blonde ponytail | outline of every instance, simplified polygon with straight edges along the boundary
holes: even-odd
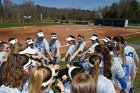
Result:
[[[28,89],[28,93],[41,93],[42,89],[41,91],[41,87],[43,80],[43,72],[41,70],[37,70],[37,68],[36,68],[31,71],[29,86]]]

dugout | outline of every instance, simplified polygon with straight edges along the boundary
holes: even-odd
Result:
[[[126,19],[118,19],[104,18],[95,18],[97,19],[93,19],[93,20],[96,26],[97,25],[109,26],[122,27],[126,27],[126,20],[128,22],[128,20]],[[129,23],[127,23],[127,24],[128,24]]]

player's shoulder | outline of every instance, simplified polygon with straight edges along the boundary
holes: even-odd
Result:
[[[128,45],[124,48],[127,50],[135,50],[134,47],[133,47],[129,45]]]
[[[55,43],[60,43],[60,41],[58,40],[56,40]]]

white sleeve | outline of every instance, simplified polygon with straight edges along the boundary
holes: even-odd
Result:
[[[88,49],[90,51],[88,52],[93,52],[94,50],[93,45]]]

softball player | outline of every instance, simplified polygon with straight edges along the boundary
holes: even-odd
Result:
[[[113,58],[114,62],[118,62],[121,63],[123,68],[125,72],[125,78],[127,82],[127,88],[129,92],[131,86],[131,84],[132,86],[136,76],[136,73],[137,69],[133,58],[129,56],[126,56],[125,54],[124,45],[122,44],[117,43],[116,46],[113,47],[113,51],[115,55],[114,56]]]
[[[90,55],[94,53],[94,50],[97,45],[99,45],[98,36],[95,34],[93,34],[90,39],[91,39],[92,44],[90,48],[86,51],[79,55],[80,57],[85,55],[88,54]],[[87,62],[81,62],[80,65],[80,67],[84,69],[86,73],[89,73],[89,67]],[[88,58],[90,56],[87,56],[87,60]]]
[[[78,36],[78,43],[77,50],[71,58],[72,61],[74,59],[76,55],[81,54],[84,52],[85,52],[86,48],[86,44],[84,40],[84,35],[80,34]],[[79,62],[84,62],[84,61],[86,57],[86,55],[84,55],[79,58]]]
[[[51,54],[48,41],[44,38],[44,34],[42,30],[39,30],[39,32],[37,32],[37,36],[34,42],[35,43],[35,47],[38,49],[39,53],[40,54],[44,54],[45,56],[49,56],[50,59],[53,60],[53,58]],[[42,64],[45,65],[46,65],[45,61],[43,60],[42,59]],[[47,62],[47,64],[48,64],[48,63]]]
[[[66,61],[67,64],[70,64],[71,60],[73,65],[73,60],[70,59],[73,54],[75,53],[76,49],[75,41],[75,37],[71,35],[69,35],[68,38],[65,39],[67,40],[69,45],[67,49],[67,51],[65,55],[65,57],[60,61]]]
[[[125,74],[124,69],[123,69],[121,64],[118,62],[113,62],[115,61],[111,60],[111,57],[107,48],[102,45],[99,45],[95,47],[95,50],[99,57],[100,56],[102,60],[102,63],[101,64],[103,65],[103,69],[101,69],[101,73],[106,77],[108,77],[106,78],[113,80],[111,81],[115,83],[114,84],[118,85],[119,83],[122,87],[124,92],[125,93],[129,92],[127,90],[127,83],[125,77],[124,79]]]
[[[54,64],[60,64],[61,57],[60,53],[60,49],[61,45],[59,39],[58,41],[56,33],[51,33],[51,40],[49,44],[50,50],[51,53],[53,58],[54,58],[53,63]]]
[[[136,64],[139,64],[139,58],[135,50],[132,46],[128,46],[125,41],[123,37],[121,36],[115,36],[113,39],[114,42],[116,42],[124,44],[125,48],[125,54],[128,56],[133,57]]]
[[[93,78],[94,78],[96,85],[96,93],[117,93],[115,91],[114,86],[111,80],[107,79],[107,78],[100,74],[100,70],[101,64],[100,66],[101,60],[101,58],[100,57],[96,55],[92,55],[91,57],[90,55],[89,62],[88,63],[91,69],[92,73],[91,73]]]
[[[139,58],[134,48],[131,46],[125,44],[125,52],[126,56],[128,56],[132,57],[137,65],[139,64]]]

